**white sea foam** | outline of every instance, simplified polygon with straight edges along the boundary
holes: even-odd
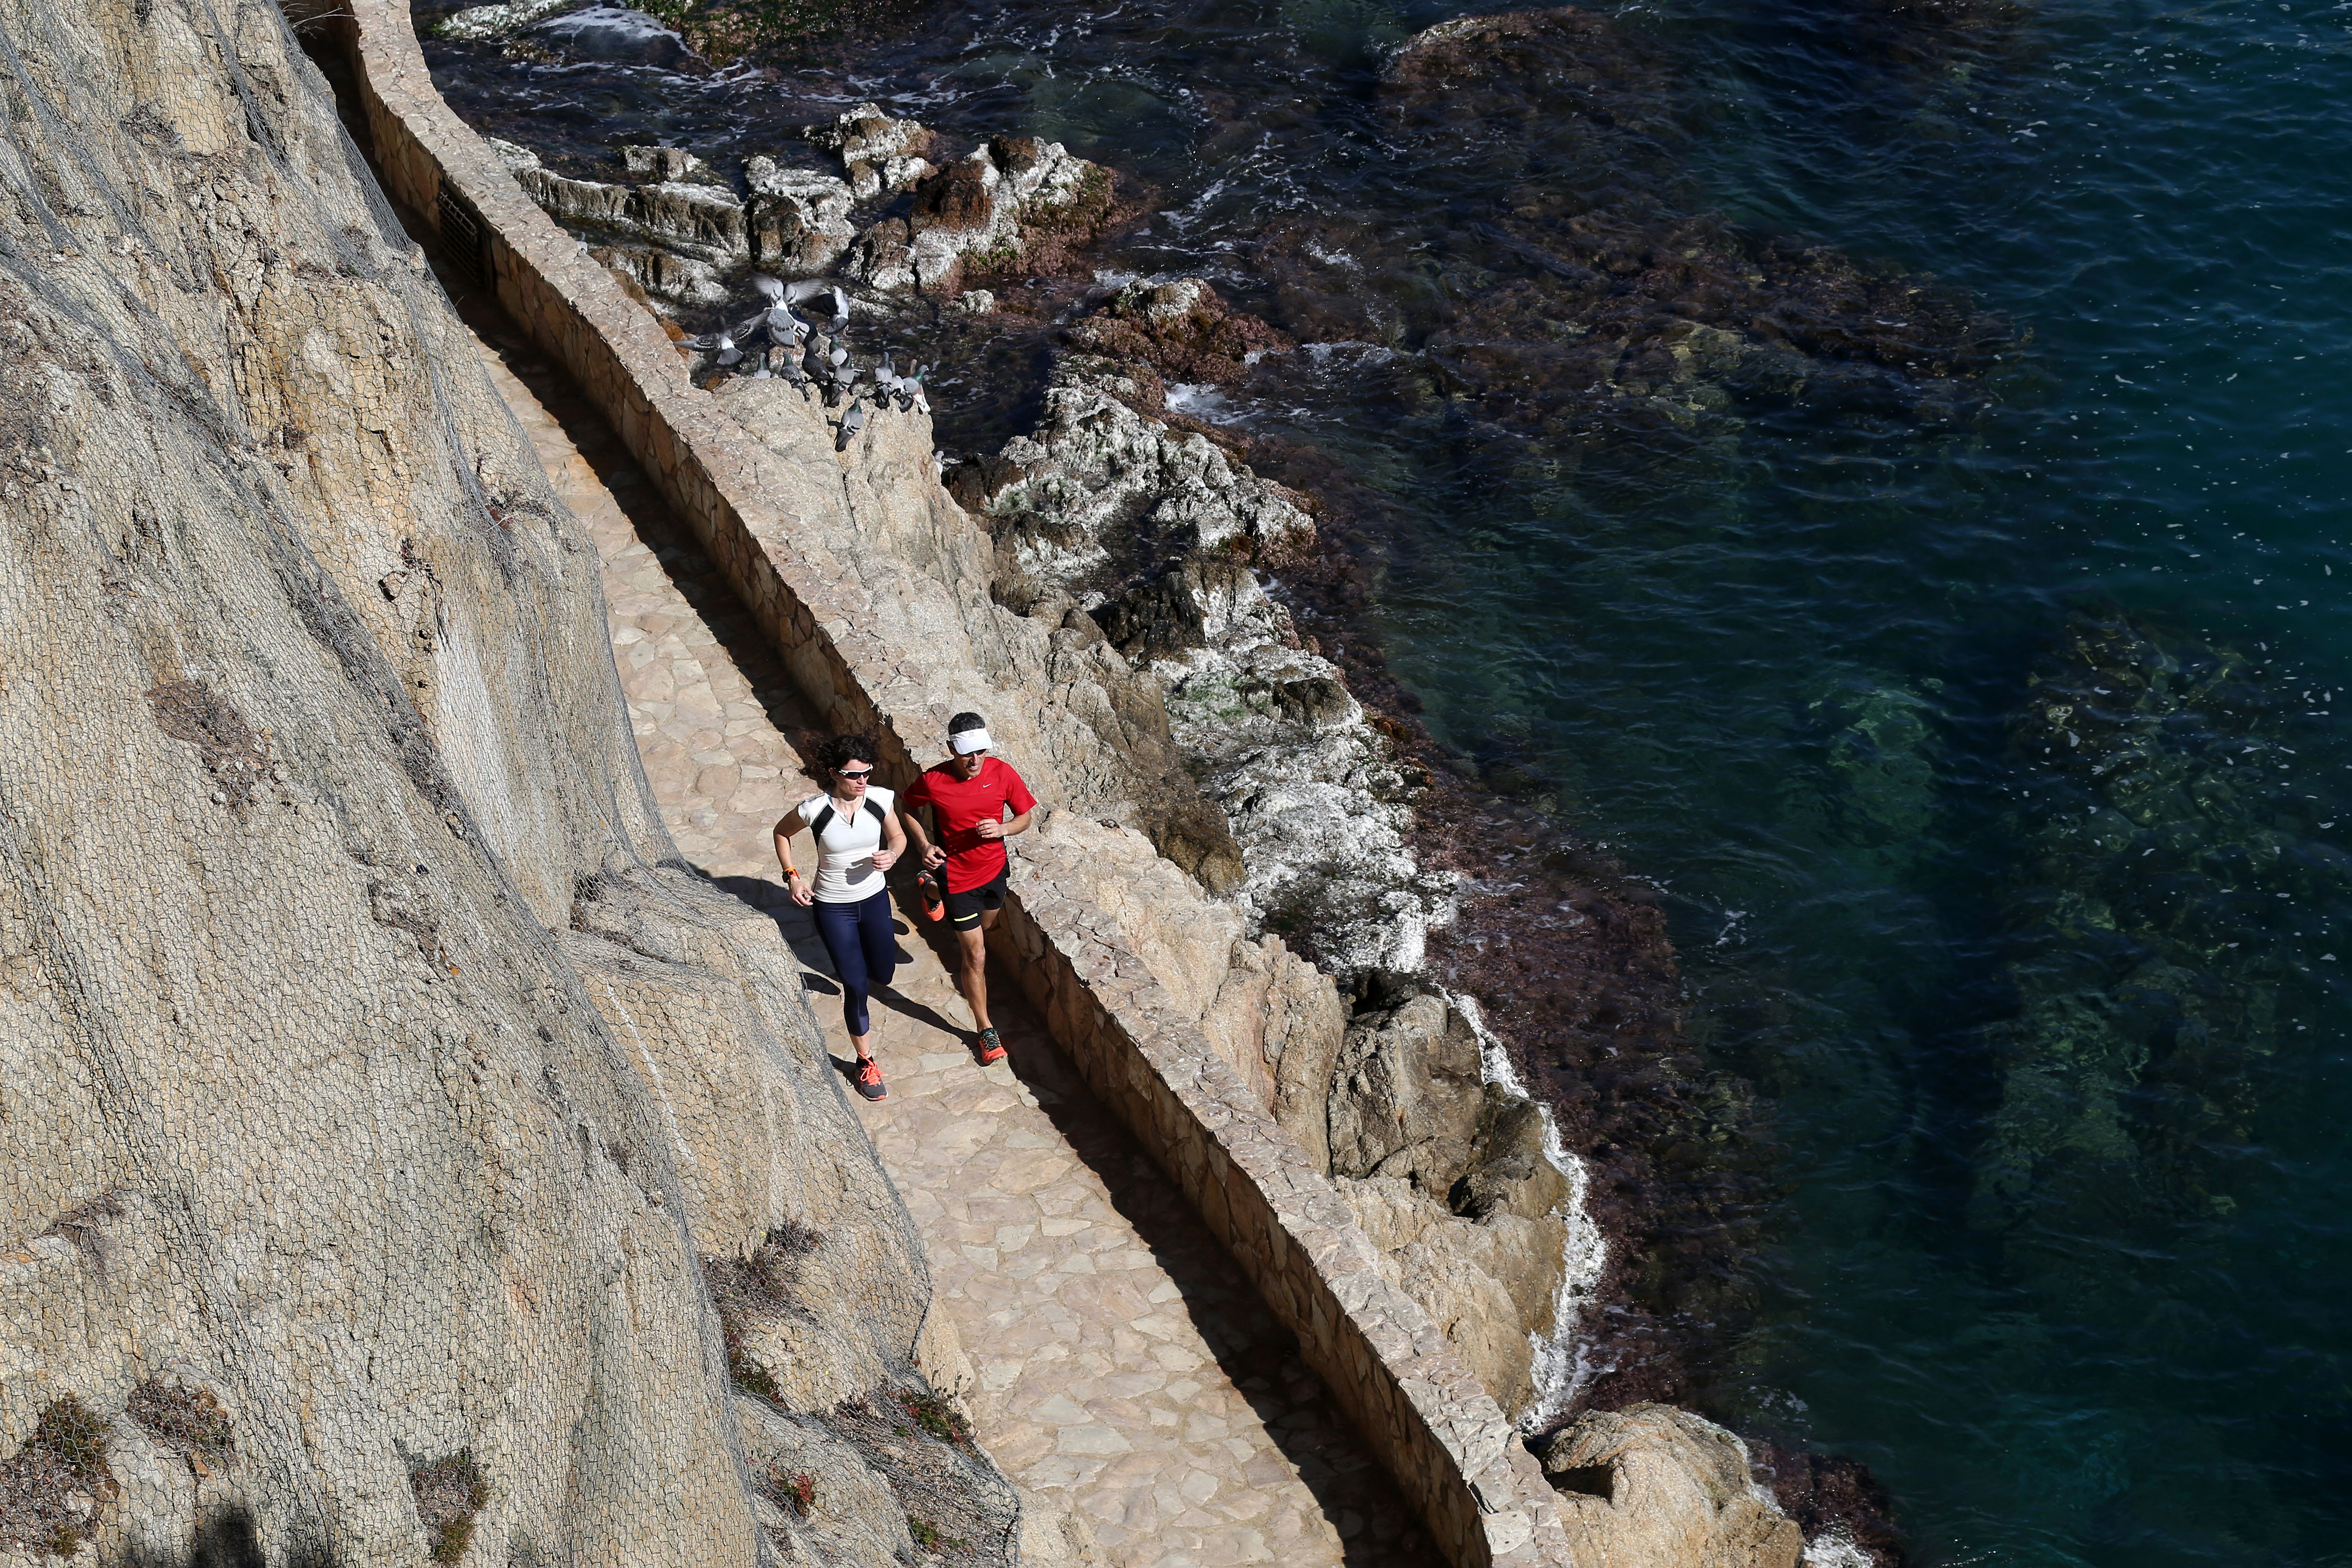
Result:
[[[1576,1332],[1584,1310],[1597,1292],[1606,1261],[1607,1244],[1589,1209],[1590,1176],[1584,1163],[1566,1150],[1550,1107],[1535,1100],[1543,1124],[1545,1158],[1566,1178],[1570,1194],[1559,1213],[1565,1223],[1563,1272],[1549,1334],[1532,1334],[1534,1399],[1518,1421],[1521,1430],[1532,1434],[1557,1423],[1583,1387],[1603,1370],[1593,1366]],[[1468,1021],[1480,1044],[1482,1078],[1525,1100],[1533,1100],[1502,1042],[1487,1027],[1475,999],[1448,991],[1446,1000]],[[1846,1568],[1843,1563],[1830,1563],[1815,1568]]]
[[[1803,1568],[1876,1568],[1874,1559],[1865,1552],[1843,1530],[1832,1529],[1808,1544],[1802,1557]]]
[[[1173,412],[1205,423],[1221,424],[1230,421],[1235,413],[1233,404],[1221,388],[1210,384],[1171,383],[1166,387],[1166,405]]]

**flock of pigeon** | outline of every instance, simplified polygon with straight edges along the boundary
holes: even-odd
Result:
[[[863,430],[866,418],[865,397],[871,395],[879,411],[895,402],[900,412],[930,411],[921,380],[932,367],[921,363],[904,375],[896,371],[888,355],[868,372],[856,369],[842,336],[851,314],[847,296],[837,284],[817,279],[787,283],[765,275],[754,275],[751,285],[769,303],[739,326],[680,341],[679,347],[709,354],[715,367],[760,379],[782,379],[807,395],[820,392],[827,408],[838,407],[845,395],[852,403],[836,426],[836,451],[842,451]]]

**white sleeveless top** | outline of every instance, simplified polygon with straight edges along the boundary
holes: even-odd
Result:
[[[854,810],[846,810],[828,795],[820,795],[801,802],[795,810],[803,826],[814,822],[829,805],[835,811],[818,844],[817,872],[811,888],[815,900],[825,902],[857,902],[885,889],[884,874],[874,866],[874,857],[884,842],[883,826],[861,801]],[[886,816],[895,808],[895,794],[887,788],[869,785],[866,795]]]

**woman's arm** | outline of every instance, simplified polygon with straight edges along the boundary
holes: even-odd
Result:
[[[875,854],[874,862],[877,870],[887,871],[903,853],[907,844],[907,837],[899,822],[899,814],[895,810],[884,814],[883,822],[884,846]]]
[[[774,847],[788,892],[794,902],[805,906],[813,900],[813,895],[806,881],[796,867],[792,855],[789,840],[803,825],[797,813],[789,813],[775,823],[772,835]]]

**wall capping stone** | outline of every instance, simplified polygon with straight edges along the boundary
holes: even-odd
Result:
[[[1240,1264],[1414,1506],[1455,1568],[1569,1563],[1570,1552],[1551,1491],[1504,1415],[1415,1301],[1380,1275],[1376,1254],[1337,1193],[1148,971],[1114,917],[1084,898],[1072,841],[1055,837],[1049,818],[1020,842],[1018,890],[991,939],[1091,1089],[1121,1118]],[[918,769],[908,738],[942,732],[948,711],[928,700],[924,661],[860,628],[875,624],[867,591],[838,564],[794,548],[793,521],[760,500],[750,437],[688,379],[684,362],[646,311],[536,205],[432,86],[405,0],[348,0],[348,9],[321,20],[351,63],[378,168],[395,197],[434,226],[453,267],[481,279],[538,346],[569,372],[718,563],[829,725],[874,731],[885,772],[904,781]]]

